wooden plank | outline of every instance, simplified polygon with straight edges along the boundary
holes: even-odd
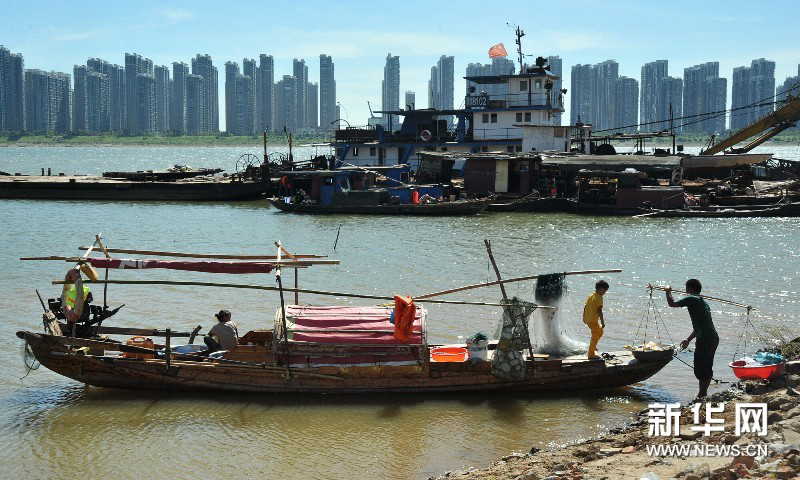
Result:
[[[214,254],[185,253],[175,252],[128,249],[106,249],[110,253],[115,253],[136,254],[150,256],[154,256],[198,258],[219,259],[261,260],[269,260],[276,259],[276,255],[246,255]],[[292,258],[303,259],[327,258],[327,255],[303,254],[292,254]],[[86,250],[91,247],[81,246],[79,250]]]
[[[116,335],[142,336],[161,337],[166,337],[166,331],[164,330],[141,328],[114,327],[102,326],[97,328],[97,334]],[[194,332],[170,332],[170,337],[191,337]]]

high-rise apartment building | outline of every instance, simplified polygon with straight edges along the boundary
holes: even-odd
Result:
[[[637,131],[639,103],[639,85],[637,80],[624,76],[620,76],[617,80],[615,88],[615,106],[614,110],[615,116],[613,123],[619,132],[632,133]]]
[[[187,100],[186,79],[189,74],[189,68],[187,64],[182,62],[173,62],[172,67],[172,86],[170,96],[170,115],[169,120],[170,130],[177,135],[182,135],[186,133],[186,104]]]
[[[152,74],[152,61],[143,57],[138,54],[133,54],[125,53],[125,78],[126,116],[125,131],[132,135],[142,135],[147,129],[139,122],[143,117],[142,113],[140,109],[148,105],[148,99],[140,99],[138,96],[141,90],[139,80],[137,80],[138,75],[143,74]],[[145,125],[153,125],[152,119],[146,118]],[[144,91],[148,91],[145,87]]]
[[[275,123],[274,128],[277,132],[285,129],[291,132],[297,129],[297,120],[296,116],[297,110],[296,104],[297,100],[296,85],[298,83],[294,76],[284,75],[282,79],[275,86]]]
[[[156,80],[154,74],[149,72],[136,74],[135,93],[136,103],[135,107],[137,135],[148,135],[157,133],[156,92]]]
[[[302,129],[307,127],[307,98],[308,68],[304,59],[293,59],[293,76],[296,82],[295,89],[296,100],[295,101],[295,117],[296,129]]]
[[[658,108],[660,87],[661,83],[668,75],[668,60],[658,60],[656,61],[644,64],[641,68],[640,120],[643,131],[658,131],[664,128],[662,122],[664,117],[659,116]]]
[[[26,106],[25,112],[26,124],[25,130],[32,132],[53,133],[68,133],[71,129],[71,117],[70,102],[71,80],[68,74],[56,72],[47,72],[36,69],[25,70],[25,82],[24,86]]]
[[[431,78],[429,83],[433,98],[433,105],[438,109],[453,109],[454,103],[454,57],[442,55],[437,62],[436,66],[431,69]]]
[[[205,90],[206,86],[206,81],[202,76],[193,74],[187,74],[186,79],[185,131],[187,135],[197,135],[208,134],[207,130],[202,129],[207,126],[208,108],[206,102],[209,98]]]
[[[725,128],[725,114],[727,99],[727,80],[719,77],[719,63],[715,61],[684,68],[683,117],[701,115],[685,122],[683,132],[689,132],[711,134],[723,132]]]
[[[563,107],[563,99],[561,91],[563,87],[562,75],[563,71],[563,62],[560,56],[548,56],[547,60],[550,67],[550,72],[559,78],[553,80],[553,87],[551,91],[551,96],[550,101],[551,105]],[[555,119],[554,125],[562,125],[562,112],[555,112],[553,115]]]
[[[200,134],[219,133],[219,109],[218,86],[218,72],[216,67],[214,67],[210,55],[204,55],[198,54],[191,61],[192,75],[200,75],[203,79],[203,94],[205,97],[203,102],[204,108],[200,113],[201,115]]]
[[[233,62],[226,62],[225,100],[226,110],[226,130],[229,134],[250,136],[254,134],[255,124],[255,94],[255,82],[250,75],[242,75],[237,64]],[[255,76],[255,61],[245,59],[243,63],[245,64],[249,73]]]
[[[384,68],[384,74],[382,86],[382,98],[381,109],[385,111],[395,111],[399,109],[400,95],[400,67],[399,56],[392,56],[390,52],[386,58],[386,62]],[[384,114],[383,117],[385,127],[391,131],[393,131],[400,127],[397,117],[393,115],[388,115]]]
[[[274,120],[274,106],[275,102],[274,97],[274,61],[272,56],[261,54],[259,60],[259,70],[257,78],[257,114],[256,127],[258,131],[273,130]]]
[[[404,108],[408,110],[412,110],[415,109],[415,92],[413,91],[406,91],[405,94]]]
[[[572,66],[571,71],[570,100],[570,124],[574,125],[580,122],[586,124],[591,123],[593,118],[592,89],[593,68],[590,64],[583,65],[579,64]]]
[[[320,59],[319,99],[319,109],[320,129],[327,130],[333,129],[335,120],[339,118],[336,112],[336,94],[335,67],[331,57],[329,55],[321,54]]]
[[[797,76],[793,76],[787,77],[783,84],[776,89],[776,102],[785,102],[789,94],[795,97],[800,96],[800,65],[798,65],[798,71]],[[800,126],[800,122],[796,122],[794,129],[798,128]],[[782,103],[777,103],[776,108],[780,107]]]
[[[616,87],[619,76],[619,64],[613,60],[607,60],[593,66],[593,96],[592,100],[593,106],[593,114],[592,123],[595,130],[602,130],[611,129],[617,127],[615,123],[616,119]]]
[[[775,63],[762,58],[751,61],[751,67],[736,67],[733,71],[732,82],[731,115],[730,128],[736,130],[743,128],[772,112],[775,90]],[[756,105],[768,103],[765,105]]]
[[[11,131],[24,131],[25,125],[24,64],[22,54],[13,54],[0,44],[0,132]]]
[[[78,132],[85,132],[89,131],[87,126],[88,122],[87,113],[87,79],[88,67],[81,65],[75,65],[73,69],[73,77],[74,81],[73,86],[72,127],[73,131]]]
[[[318,107],[319,87],[318,83],[310,82],[306,85],[307,99],[307,103],[306,116],[307,128],[315,129],[319,128],[319,122],[318,124],[319,114]]]
[[[159,133],[165,133],[169,131],[170,127],[170,75],[168,66],[154,66],[155,90],[155,123],[154,130]]]
[[[94,133],[106,132],[110,131],[110,119],[111,87],[109,75],[95,71],[90,69],[86,75],[86,111],[87,131]],[[77,130],[74,126],[72,130]],[[73,113],[75,108],[73,104]]]
[[[502,57],[493,58],[490,64],[470,63],[466,69],[466,76],[485,76],[510,75],[515,73],[515,64],[512,60]],[[507,84],[503,83],[493,84],[479,84],[469,81],[466,84],[467,93],[470,94],[470,88],[474,88],[476,93],[486,92],[491,97],[495,97],[499,99],[507,94]]]
[[[671,121],[667,120],[682,117],[682,104],[683,82],[682,78],[666,77],[660,80],[658,84],[658,89],[656,97],[656,119],[666,121],[651,125],[644,125],[641,129],[649,131],[659,131],[674,128],[680,121]]]
[[[108,130],[119,134],[123,131],[126,121],[125,69],[119,65],[113,64],[98,58],[91,58],[87,60],[87,67],[91,71],[107,75],[109,94],[109,103],[108,107],[109,125]]]

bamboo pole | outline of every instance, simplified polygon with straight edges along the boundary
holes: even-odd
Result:
[[[219,254],[207,254],[185,253],[162,251],[156,251],[129,249],[106,249],[111,253],[137,254],[151,256],[162,256],[179,257],[198,258],[221,259],[261,260],[268,260],[275,259],[276,255],[241,255]],[[293,254],[293,258],[328,258],[324,255],[303,254]],[[86,250],[91,247],[81,246],[79,250]]]
[[[699,294],[696,295],[699,297],[710,300],[739,307],[751,310],[755,309],[752,306],[716,297]],[[667,287],[648,284],[646,288],[654,289],[663,291],[667,291]],[[674,289],[669,289],[672,291],[678,293],[689,295],[695,295],[682,290]]]
[[[267,263],[271,265],[279,265],[288,267],[303,268],[315,265],[337,265],[341,263],[340,260],[326,259],[302,259],[284,261],[282,260],[277,260],[273,261],[267,260],[259,262],[251,262],[254,263]],[[20,260],[25,261],[63,261],[80,263],[88,261],[89,257],[76,257],[54,256],[45,256],[41,257],[20,257]]]
[[[205,282],[179,281],[121,280],[110,280],[108,284],[131,285],[163,285],[186,286],[201,286],[225,288],[251,289],[269,291],[279,291],[278,287],[263,286],[257,285],[233,284]],[[394,296],[384,296],[325,291],[306,289],[283,288],[284,292],[295,292],[325,296],[330,296],[384,300],[393,300]],[[426,299],[418,300],[414,298],[414,302],[423,303],[454,305],[497,306],[508,306],[504,303],[479,302],[449,300],[428,300]],[[54,285],[62,285],[64,280],[56,280],[51,282]],[[540,305],[536,308],[555,309],[555,307]],[[87,281],[86,283],[100,284],[104,281]]]
[[[522,281],[538,279],[540,275],[532,275],[530,276],[525,276],[471,285],[435,292],[413,297],[415,301],[467,290],[492,286]],[[604,273],[618,273],[623,271],[620,269],[605,269],[603,270],[592,270],[564,272],[564,275],[584,275]]]

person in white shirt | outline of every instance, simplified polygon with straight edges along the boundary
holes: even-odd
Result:
[[[235,325],[231,321],[231,312],[228,310],[220,310],[215,316],[219,322],[211,328],[207,336],[204,337],[204,341],[209,348],[209,353],[221,350],[230,350],[234,348],[238,345],[238,332]]]

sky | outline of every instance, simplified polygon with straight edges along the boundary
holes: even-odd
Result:
[[[416,107],[427,107],[427,84],[431,67],[442,54],[455,56],[455,107],[463,105],[464,73],[468,62],[489,63],[488,48],[501,41],[514,58],[514,26],[519,24],[526,33],[523,42],[524,53],[535,56],[560,55],[564,64],[564,88],[569,88],[570,66],[613,59],[620,63],[620,74],[639,80],[642,63],[667,58],[670,76],[683,77],[683,68],[708,61],[720,61],[720,75],[730,80],[732,69],[762,57],[776,62],[776,85],[799,73],[800,49],[796,23],[800,13],[800,0],[753,1],[595,1],[543,2],[538,0],[495,2],[479,1],[437,2],[410,0],[386,2],[378,1],[213,1],[172,2],[145,0],[130,2],[85,0],[81,2],[11,0],[0,19],[0,44],[25,57],[25,67],[72,73],[73,66],[95,56],[124,66],[124,52],[137,53],[153,60],[156,65],[170,65],[174,61],[189,62],[197,53],[210,54],[220,73],[220,103],[224,102],[224,63],[267,54],[274,56],[276,80],[292,73],[292,58],[304,58],[309,66],[309,81],[319,81],[319,54],[332,55],[342,116],[353,125],[364,125],[369,115],[368,100],[376,111],[380,105],[380,86],[387,52],[401,57],[401,105],[405,90],[416,91]],[[224,106],[220,106],[220,127],[224,128]]]

